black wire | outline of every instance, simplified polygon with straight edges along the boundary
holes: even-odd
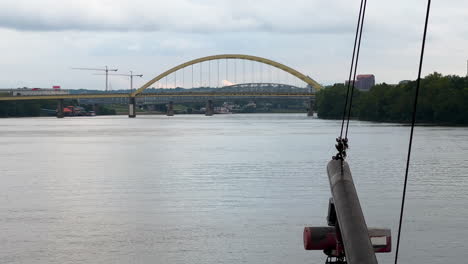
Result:
[[[361,25],[359,34],[359,38],[357,48],[356,58],[355,63],[354,70],[354,74],[352,82],[352,86],[351,90],[349,107],[347,121],[345,136],[345,139],[347,139],[349,124],[351,113],[353,97],[354,92],[355,88],[355,83],[358,65],[359,56],[360,52],[360,48],[362,35],[362,30],[363,30],[365,14],[366,8],[367,0],[365,0],[362,14]],[[349,86],[349,81],[348,84]]]
[[[354,61],[355,57],[357,42],[358,38],[359,30],[361,26],[361,16],[363,8],[363,4],[364,0],[361,0],[360,8],[356,30],[354,44],[352,57],[348,82],[346,98],[344,107],[343,112],[341,130],[340,134],[340,138],[342,138],[346,113],[347,106],[349,95],[351,78],[353,70]]]
[[[421,52],[419,66],[418,76],[414,101],[412,117],[412,122],[409,143],[407,159],[405,175],[403,193],[401,207],[398,233],[396,250],[395,261],[394,263],[397,264],[398,260],[399,247],[400,243],[401,231],[404,209],[406,194],[408,175],[411,154],[413,137],[414,130],[416,117],[417,105],[420,86],[421,75],[423,60],[427,30],[429,17],[431,0],[428,0],[427,7],[425,22]]]

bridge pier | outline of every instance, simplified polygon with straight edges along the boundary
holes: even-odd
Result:
[[[136,116],[136,98],[134,97],[129,97],[129,112],[128,114],[129,118],[135,118]]]
[[[99,108],[97,103],[93,104],[93,107],[92,108],[95,114],[97,115],[98,114],[98,110]]]
[[[208,100],[206,105],[205,116],[212,116],[214,113],[214,109],[212,100]]]
[[[173,101],[169,101],[169,103],[167,107],[167,111],[166,115],[169,116],[174,116],[174,114]]]
[[[63,113],[64,105],[64,101],[63,99],[59,99],[58,101],[57,108],[57,113],[56,117],[59,118],[64,118],[64,111]]]
[[[313,118],[314,114],[314,111],[315,99],[311,98],[309,101],[309,105],[307,111],[307,116],[312,116]]]

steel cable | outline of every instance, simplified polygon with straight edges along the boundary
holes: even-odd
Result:
[[[394,263],[397,264],[398,260],[399,248],[400,245],[401,231],[406,195],[408,176],[411,155],[413,138],[416,116],[418,99],[420,87],[421,74],[424,54],[425,44],[427,32],[428,23],[430,11],[431,0],[428,0],[426,13],[424,30],[420,57],[418,75],[414,100],[412,118],[410,134],[408,150],[406,166],[404,182],[400,214],[398,232],[397,243],[396,248],[395,259]]]

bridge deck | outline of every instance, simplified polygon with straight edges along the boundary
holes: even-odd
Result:
[[[251,93],[247,92],[241,93],[215,93],[183,92],[181,93],[147,93],[139,94],[135,96],[136,98],[145,97],[311,97],[316,95],[313,93]],[[102,94],[77,94],[55,95],[47,95],[25,96],[0,96],[0,101],[32,100],[42,100],[65,99],[82,99],[105,98],[129,98],[131,94],[123,93],[104,93]]]

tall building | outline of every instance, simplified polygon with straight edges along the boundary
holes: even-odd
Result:
[[[375,76],[372,74],[360,74],[362,75],[357,75],[356,82],[356,88],[357,88],[362,91],[369,91],[375,84]]]
[[[361,91],[369,91],[375,84],[375,76],[372,74],[360,74],[362,75],[357,75],[355,83],[355,87]],[[348,84],[348,80],[344,83],[347,85]]]

